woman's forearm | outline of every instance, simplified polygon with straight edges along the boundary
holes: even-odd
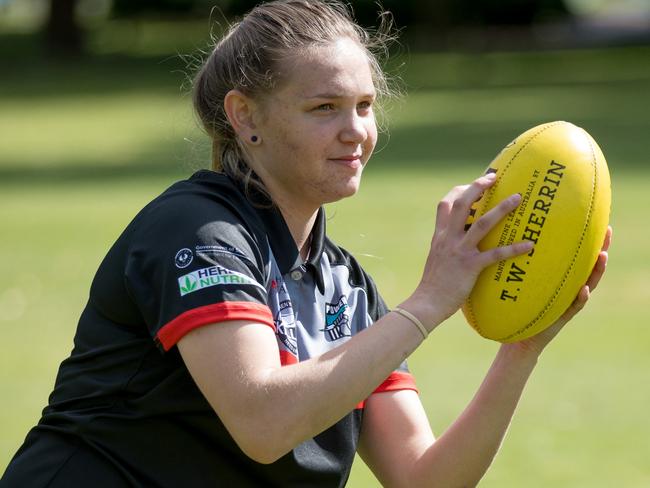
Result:
[[[410,486],[442,486],[457,487],[475,486],[486,472],[499,449],[525,386],[537,362],[537,352],[528,351],[515,345],[502,345],[476,395],[458,418],[448,429],[423,455],[413,466]]]
[[[422,334],[409,320],[396,313],[389,313],[367,330],[353,337],[346,343],[317,357],[288,366],[280,366],[274,336],[268,333],[264,325],[230,323],[199,328],[186,335],[179,343],[179,349],[194,379],[239,446],[251,457],[259,462],[272,462],[302,442],[322,432],[343,417],[372,392],[423,340]]]

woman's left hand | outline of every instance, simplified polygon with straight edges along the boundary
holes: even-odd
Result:
[[[515,343],[506,344],[502,347],[510,347],[533,353],[540,354],[543,350],[559,332],[569,320],[579,312],[584,307],[593,291],[597,286],[606,269],[608,254],[607,252],[611,243],[612,233],[612,227],[608,226],[604,242],[591,274],[586,283],[580,290],[576,298],[572,304],[560,318],[551,326],[534,336]]]

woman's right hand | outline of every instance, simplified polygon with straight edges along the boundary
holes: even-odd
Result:
[[[502,201],[474,222],[467,231],[465,227],[471,207],[495,181],[495,174],[488,174],[476,179],[472,184],[455,187],[438,203],[435,230],[421,280],[414,293],[406,300],[400,306],[412,312],[431,330],[458,310],[471,291],[481,271],[486,267],[496,262],[529,252],[533,247],[531,242],[527,241],[515,243],[511,245],[480,251],[478,245],[485,235],[507,215],[519,205],[522,196],[517,193]]]

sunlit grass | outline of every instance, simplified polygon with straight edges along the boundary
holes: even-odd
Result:
[[[616,235],[610,254],[610,270],[594,296],[593,302],[562,334],[545,354],[528,388],[501,452],[482,485],[489,487],[519,486],[606,487],[625,476],[625,486],[642,487],[650,481],[650,470],[647,466],[647,451],[630,447],[647,445],[648,425],[644,418],[650,391],[642,386],[648,379],[648,351],[650,347],[649,315],[643,304],[650,300],[650,286],[646,283],[650,267],[644,260],[650,240],[650,233],[637,225],[642,213],[637,203],[643,201],[648,179],[648,173],[625,173],[615,180],[615,205],[612,217]],[[330,227],[335,236],[357,252],[371,254],[360,258],[377,280],[390,305],[396,305],[417,282],[433,224],[433,204],[454,184],[468,180],[476,173],[468,168],[464,170],[424,171],[399,175],[389,172],[373,175],[370,170],[359,198],[337,204]],[[476,389],[496,350],[496,344],[480,339],[458,314],[433,333],[430,340],[411,356],[410,365],[422,390],[421,397],[436,432],[441,433],[460,412]],[[355,472],[351,486],[379,486],[360,462],[355,465]]]
[[[193,122],[187,99],[161,94],[148,94],[143,90],[134,93],[56,97],[30,102],[22,99],[4,101],[0,117],[0,154],[6,165],[38,167],[49,166],[118,164],[122,165],[142,158],[143,154],[156,153],[156,146],[167,149],[170,145],[182,147],[183,141],[189,134],[188,128]],[[181,155],[168,154],[169,158],[176,159]]]

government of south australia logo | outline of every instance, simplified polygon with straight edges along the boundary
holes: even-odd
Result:
[[[336,303],[326,303],[326,326],[323,330],[326,338],[329,341],[334,341],[347,336],[351,336],[351,330],[349,312],[349,307],[347,303],[346,297],[342,295]]]
[[[175,263],[178,268],[186,268],[192,262],[193,258],[193,254],[191,250],[187,248],[183,248],[178,251],[175,256]]]

